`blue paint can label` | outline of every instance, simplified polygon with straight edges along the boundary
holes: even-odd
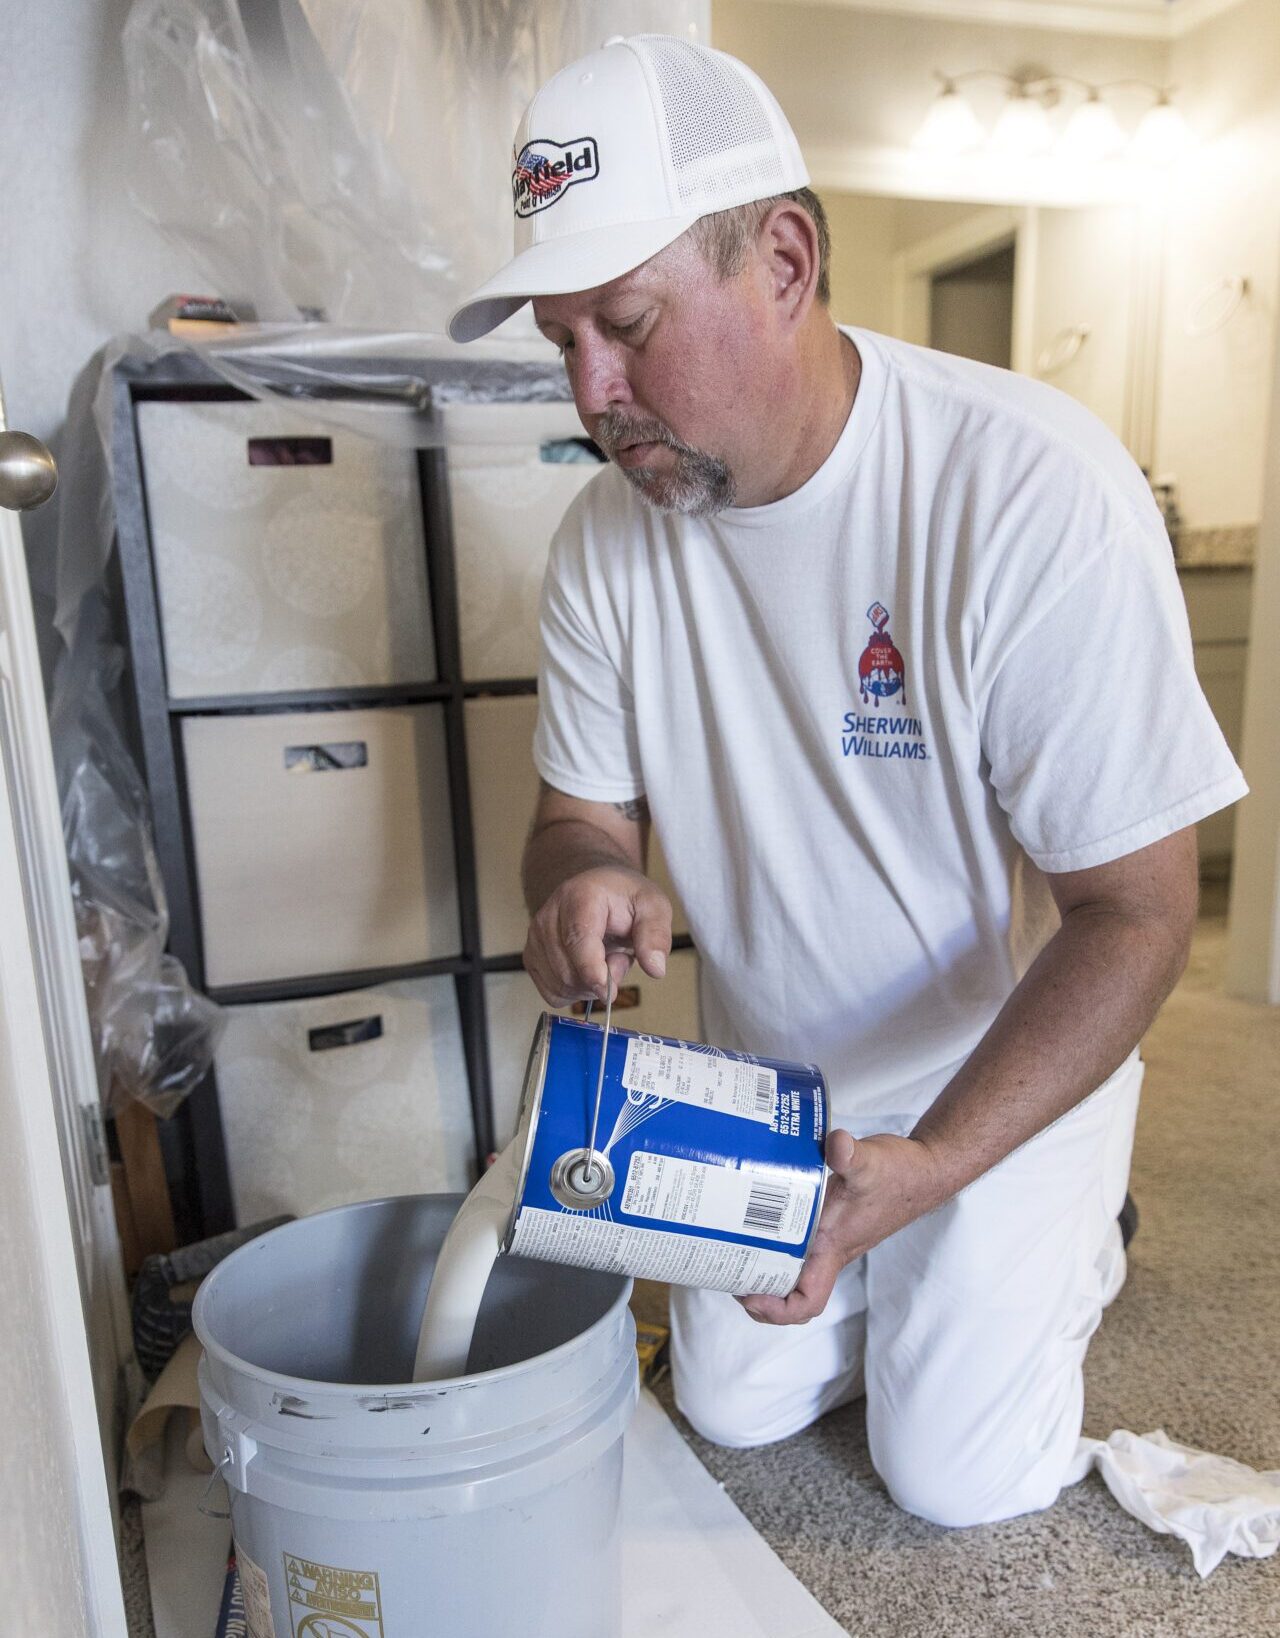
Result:
[[[609,1032],[595,1156],[588,1158],[586,1147],[595,1102],[603,1029],[597,1025],[545,1014],[535,1035],[521,1106],[522,1172],[505,1249],[514,1254],[728,1292],[784,1295],[793,1288],[818,1221],[825,1183],[826,1087],[818,1067],[728,1052],[718,1048],[619,1029]]]

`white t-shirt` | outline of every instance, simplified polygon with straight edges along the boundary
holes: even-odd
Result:
[[[851,328],[863,369],[854,407],[832,454],[802,488],[774,503],[694,520],[649,509],[615,467],[604,470],[572,504],[553,544],[543,595],[536,766],[549,785],[578,798],[614,803],[644,795],[702,960],[703,1029],[710,1043],[821,1065],[837,1117],[857,1123],[913,1116],[929,1104],[981,1037],[1059,920],[1042,873],[1090,868],[1141,848],[1235,801],[1247,790],[1195,677],[1187,619],[1163,523],[1141,472],[1105,426],[1065,394],[1016,375]]]

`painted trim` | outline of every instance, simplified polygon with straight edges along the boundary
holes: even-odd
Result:
[[[1140,209],[1136,230],[1130,317],[1130,342],[1124,422],[1124,442],[1137,463],[1149,472],[1154,472],[1157,448],[1157,410],[1159,405],[1162,353],[1163,292],[1167,234],[1167,220],[1164,211],[1149,204]]]
[[[968,0],[781,0],[782,4],[825,7],[958,22],[1039,28],[1048,31],[1166,41],[1179,39],[1239,5],[1242,0],[1179,0],[1171,7],[1166,0],[1105,0]]]
[[[1039,273],[1040,239],[1040,211],[1038,207],[1026,206],[1018,212],[1020,220],[1015,240],[1015,257],[1011,347],[1011,366],[1015,372],[1030,376],[1034,374],[1035,348],[1035,298]]]
[[[35,651],[21,535],[15,514],[0,510],[0,863],[0,1045],[0,1075],[11,1081],[20,1115],[19,1130],[9,1133],[29,1178],[33,1216],[28,1278],[46,1317],[53,1344],[46,1362],[51,1400],[60,1401],[68,1432],[69,1480],[77,1498],[76,1515],[66,1523],[79,1545],[83,1625],[77,1628],[91,1638],[127,1638],[113,1516],[113,1498],[95,1400],[94,1374],[82,1281],[85,1276],[75,1206],[79,1184],[64,1171],[64,1140],[79,1148],[83,1132],[59,1133],[67,1115],[51,1055],[46,972],[31,914],[30,874],[37,861],[27,852],[22,797],[14,782],[31,772],[22,736],[21,719],[44,706],[37,667],[33,684],[29,663]],[[39,817],[49,846],[62,844],[56,806],[51,823],[47,811]]]

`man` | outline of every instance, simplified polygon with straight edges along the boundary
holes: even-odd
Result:
[[[1135,1046],[1184,966],[1197,903],[1194,823],[1246,789],[1198,688],[1167,538],[1143,477],[1108,431],[1075,403],[1039,383],[833,324],[826,308],[826,229],[793,135],[765,86],[734,59],[671,38],[614,41],[553,77],[532,102],[515,144],[516,257],[450,320],[457,340],[484,333],[531,297],[538,328],[561,349],[582,423],[613,462],[573,505],[554,543],[545,586],[536,760],[544,785],[523,867],[532,916],[525,965],[550,1005],[605,993],[631,963],[661,977],[670,945],[671,905],[643,871],[652,817],[701,954],[705,1038],[724,1047],[820,1063],[832,1097],[831,1180],[816,1243],[786,1299],[672,1291],[673,1367],[678,1404],[706,1437],[741,1446],[782,1438],[865,1389],[872,1459],[901,1506],[946,1525],[987,1522],[1051,1504],[1081,1431],[1083,1352],[1125,1269],[1118,1231],[1142,1070]]]

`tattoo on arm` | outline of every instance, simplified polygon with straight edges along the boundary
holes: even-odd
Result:
[[[649,811],[646,797],[642,797],[612,804],[613,808],[625,818],[632,821],[641,821],[649,819]]]

